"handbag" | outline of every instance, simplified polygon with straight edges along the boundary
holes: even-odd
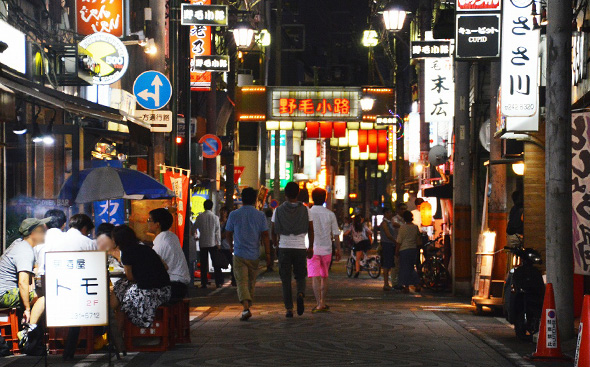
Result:
[[[213,267],[216,268],[227,269],[229,266],[229,261],[223,252],[219,249],[217,247],[213,247],[210,252],[211,259],[213,264]]]

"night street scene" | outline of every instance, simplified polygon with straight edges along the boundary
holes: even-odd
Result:
[[[590,0],[0,0],[0,367],[225,367],[466,366],[480,367],[517,366],[590,367]]]

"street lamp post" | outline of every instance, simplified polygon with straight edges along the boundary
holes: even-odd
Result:
[[[409,87],[409,62],[410,64],[409,49],[394,35],[395,58],[394,69],[394,81],[396,92],[396,114],[403,118],[409,113],[409,105],[408,101]],[[396,140],[396,179],[395,183],[396,201],[399,203],[403,202],[404,192],[404,152],[403,129],[403,124],[397,129]],[[393,33],[403,31],[406,17],[406,11],[397,5],[393,5],[387,7],[383,12],[383,18],[385,27],[388,31]]]

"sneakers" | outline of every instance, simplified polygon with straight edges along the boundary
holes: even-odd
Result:
[[[303,293],[299,293],[297,296],[297,313],[300,317],[304,312],[304,297]]]
[[[360,274],[360,272],[355,272],[354,277],[354,278],[358,278]]]
[[[251,311],[249,310],[244,310],[241,315],[240,321],[247,321],[248,319],[252,317]]]

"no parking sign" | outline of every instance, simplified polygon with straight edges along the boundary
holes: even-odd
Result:
[[[200,144],[202,144],[202,153],[204,158],[214,158],[218,156],[221,152],[222,148],[222,144],[220,139],[216,135],[210,134],[205,134],[199,141]]]

